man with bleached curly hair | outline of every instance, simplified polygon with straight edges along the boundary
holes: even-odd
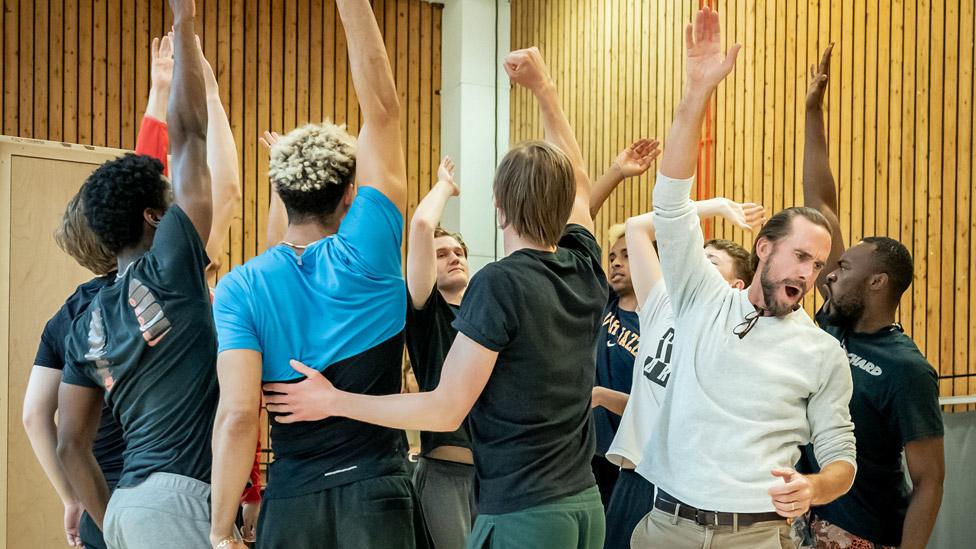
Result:
[[[328,122],[301,127],[280,138],[271,148],[270,179],[287,212],[288,226],[281,243],[222,278],[216,290],[214,307],[219,343],[217,367],[221,394],[214,429],[213,516],[211,543],[225,549],[245,547],[235,537],[233,527],[238,499],[247,479],[255,443],[262,382],[281,382],[301,391],[305,372],[291,368],[288,361],[299,360],[347,391],[376,395],[398,393],[407,297],[400,263],[406,178],[399,128],[399,102],[385,47],[367,0],[338,0],[337,5],[348,40],[351,71],[364,121],[357,141],[343,127]],[[272,446],[276,459],[271,465],[257,537],[258,547],[295,549],[333,547],[427,548],[429,539],[405,463],[406,441],[402,431],[339,418],[308,422],[298,414],[283,414],[268,405],[275,424]]]

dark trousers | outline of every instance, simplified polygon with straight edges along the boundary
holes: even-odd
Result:
[[[422,505],[425,521],[436,549],[463,549],[467,537],[471,531],[473,519],[476,515],[476,505],[474,493],[475,474],[473,465],[420,457],[414,475],[414,484]]]
[[[606,513],[606,528],[607,532],[604,549],[630,549],[630,542],[633,531],[640,521],[653,509],[654,485],[633,470],[629,469],[621,469],[611,500]]]
[[[591,462],[593,472],[600,494],[602,502],[605,508],[609,506],[614,487],[617,481],[619,474],[619,467],[611,463],[603,456],[594,455]]]
[[[347,549],[427,549],[432,546],[423,517],[419,500],[408,476],[403,473],[371,478],[309,494],[283,498],[264,498],[257,531],[257,548],[262,549]]]
[[[102,532],[94,522],[86,510],[82,515],[79,526],[79,531],[80,537],[84,545],[85,549],[106,549],[106,545],[104,541]]]

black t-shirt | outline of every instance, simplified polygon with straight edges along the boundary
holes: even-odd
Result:
[[[360,422],[342,417],[331,417],[323,420],[282,424],[273,421],[279,414],[271,413],[272,425],[271,436],[275,457],[270,467],[269,477],[274,479],[266,488],[265,495],[267,499],[285,498],[312,493],[378,476],[406,472],[406,439],[403,431]],[[322,374],[339,389],[359,394],[383,395],[400,393],[401,387],[401,368],[404,339],[401,332],[381,343],[351,357],[331,364]],[[289,382],[299,382],[305,378],[299,378]]]
[[[939,391],[937,374],[910,338],[897,327],[892,326],[871,334],[854,333],[827,323],[824,315],[818,314],[817,319],[822,328],[840,341],[848,354],[852,372],[853,392],[850,408],[857,445],[857,474],[852,487],[847,494],[827,505],[813,510],[822,518],[856,535],[883,545],[900,545],[903,525],[911,495],[902,466],[901,452],[908,442],[944,435],[942,415],[938,402]],[[810,446],[804,449],[801,467],[819,470]]]
[[[611,290],[609,299],[604,310],[600,336],[596,349],[596,370],[595,385],[629,394],[632,386],[634,364],[639,349],[640,337],[640,321],[637,312],[622,309],[619,304],[619,296]],[[596,449],[597,455],[604,456],[608,450],[619,427],[621,417],[599,406],[593,412],[597,444]]]
[[[453,327],[486,348],[500,353],[491,375],[468,417],[473,442],[479,513],[490,514],[507,513],[547,503],[574,494],[596,484],[589,464],[596,446],[589,405],[595,372],[595,350],[609,289],[600,262],[601,249],[591,233],[579,225],[569,225],[554,253],[522,249],[499,261],[487,265],[473,277]]]
[[[65,340],[73,320],[85,310],[99,290],[112,282],[116,276],[114,272],[105,276],[95,278],[78,286],[75,291],[45,326],[33,365],[63,371],[65,363]],[[93,453],[110,487],[114,487],[122,471],[124,443],[121,427],[112,415],[107,405],[103,405],[100,423],[93,445]]]
[[[410,361],[421,391],[433,391],[439,383],[444,361],[458,332],[451,325],[455,318],[459,308],[446,302],[440,292],[434,287],[429,298],[421,309],[415,309],[412,303],[408,303],[406,327],[406,344]],[[421,431],[421,452],[424,456],[436,448],[443,446],[471,447],[469,428],[466,421],[455,431],[447,433]]]
[[[155,472],[167,472],[209,482],[211,469],[211,437],[218,396],[216,373],[216,339],[209,292],[204,273],[208,260],[200,238],[187,215],[176,205],[165,214],[156,232],[152,248],[97,294],[88,309],[73,322],[66,344],[65,383],[106,389],[105,400],[125,433],[126,449],[119,487],[133,487]]]

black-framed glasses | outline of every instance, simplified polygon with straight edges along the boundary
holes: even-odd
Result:
[[[762,316],[762,311],[758,309],[747,314],[743,322],[734,327],[732,331],[734,335],[737,335],[741,339],[745,337],[753,328],[758,323],[758,319]]]

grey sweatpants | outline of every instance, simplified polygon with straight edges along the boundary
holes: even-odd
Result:
[[[104,521],[104,537],[108,549],[209,549],[210,517],[210,485],[192,478],[168,473],[154,473],[136,487],[116,488],[110,499]]]
[[[474,466],[465,464],[420,457],[414,475],[414,484],[421,503],[425,520],[435,549],[460,549],[464,547],[466,538],[471,531],[473,521],[476,515],[474,488]]]

